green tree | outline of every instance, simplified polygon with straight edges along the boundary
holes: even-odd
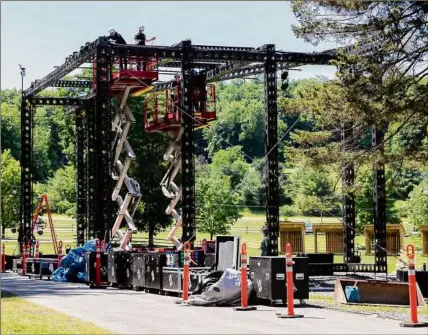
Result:
[[[313,44],[328,40],[345,46],[350,40],[357,41],[354,55],[341,51],[338,59],[332,63],[340,68],[338,74],[340,81],[322,84],[319,91],[310,89],[305,96],[307,106],[317,119],[337,125],[342,121],[350,121],[367,126],[373,124],[379,126],[389,123],[389,131],[386,138],[390,138],[410,128],[411,123],[418,122],[424,134],[412,133],[417,137],[426,138],[428,117],[426,106],[428,102],[428,64],[425,59],[428,53],[428,7],[424,2],[405,1],[368,2],[341,0],[334,2],[317,2],[295,1],[292,8],[299,23],[292,28],[297,36]],[[426,144],[419,140],[403,151],[395,159],[407,157],[422,164],[428,160]],[[371,51],[356,55],[360,50],[375,43]],[[358,151],[354,155],[365,159],[372,153],[366,152],[364,156]]]
[[[208,173],[196,179],[196,202],[197,228],[199,232],[205,233],[209,233],[211,239],[218,234],[227,234],[232,226],[240,217],[238,205],[240,198],[239,193],[231,191],[230,177],[224,176],[215,176]]]
[[[1,144],[2,150],[10,149],[12,156],[17,160],[20,156],[19,152],[20,150],[20,118],[17,106],[12,104],[8,102],[1,102]],[[1,93],[3,94],[3,90]]]
[[[320,169],[316,169],[305,166],[300,166],[292,172],[289,178],[289,182],[285,187],[287,196],[292,199],[294,211],[300,214],[307,215],[320,215],[322,212],[331,215],[331,212],[335,210],[337,214],[338,205],[337,200],[334,194],[331,180],[327,172]],[[285,215],[286,213],[285,209],[291,209],[285,206],[282,211]]]
[[[46,192],[48,196],[50,206],[52,211],[55,212],[69,215],[74,216],[76,209],[76,168],[72,165],[68,165],[64,167],[57,170],[54,175],[47,183],[46,188]],[[39,194],[35,194],[35,197],[39,196]]]
[[[370,166],[367,165],[360,168],[356,175],[355,186],[354,186],[356,209],[356,229],[358,233],[363,233],[364,225],[372,225],[374,221],[373,186],[373,174]],[[394,206],[394,199],[390,197],[390,184],[387,178],[386,183],[387,186],[386,191],[387,196],[386,203],[386,222],[389,224],[399,223],[401,222],[396,209]]]
[[[19,196],[20,178],[20,166],[18,161],[14,159],[11,153],[11,150],[7,149],[2,152],[1,157],[1,211],[2,233],[4,239],[5,229],[19,224],[19,216],[20,200]]]
[[[234,190],[242,181],[245,177],[247,173],[250,165],[246,163],[244,156],[242,152],[242,147],[238,146],[234,146],[226,149],[221,149],[216,152],[213,157],[211,167],[214,174],[230,176],[231,186]]]
[[[408,215],[410,223],[417,227],[428,224],[428,194],[426,194],[428,189],[428,178],[423,179],[413,190],[410,194],[410,196],[407,208],[409,215]]]

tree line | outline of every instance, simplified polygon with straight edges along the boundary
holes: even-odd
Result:
[[[357,46],[377,42],[373,52],[363,55],[341,54],[333,63],[339,69],[334,80],[310,79],[291,81],[278,100],[278,135],[282,140],[278,145],[280,161],[280,203],[282,216],[342,216],[341,200],[343,193],[352,192],[356,198],[358,231],[362,233],[363,225],[373,223],[372,170],[377,163],[386,165],[387,223],[398,223],[406,216],[415,227],[428,222],[427,168],[428,154],[428,66],[425,60],[428,53],[428,7],[422,2],[365,2],[343,1],[318,3],[295,1],[292,6],[298,22],[293,28],[296,36],[314,44],[324,41],[334,41],[340,45],[347,45],[351,41],[358,41]],[[227,232],[245,209],[264,212],[266,179],[271,172],[265,170],[263,81],[261,77],[249,80],[237,80],[217,83],[217,120],[196,133],[196,198],[198,231],[214,234]],[[75,130],[73,118],[65,117],[63,108],[50,106],[35,110],[34,147],[34,193],[47,192],[54,211],[71,215],[75,212]],[[172,223],[164,211],[169,201],[162,195],[159,184],[167,168],[162,158],[169,139],[163,133],[144,133],[143,96],[129,101],[137,121],[129,133],[129,139],[138,159],[129,172],[140,184],[143,196],[136,218],[138,229],[149,231],[151,236]],[[16,90],[2,90],[1,98],[2,118],[1,130],[2,150],[2,198],[2,220],[8,226],[17,225],[19,182],[17,177],[20,137],[19,112],[20,92]],[[355,183],[351,189],[341,189],[343,162],[353,162],[356,174]],[[340,141],[342,122],[352,127],[351,150],[344,152]],[[371,148],[371,126],[385,130],[383,145]],[[83,90],[61,88],[44,93],[50,96],[79,95]]]

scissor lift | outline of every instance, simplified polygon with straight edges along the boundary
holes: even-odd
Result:
[[[112,73],[112,84],[110,88],[111,94],[119,98],[120,103],[115,112],[111,130],[116,133],[112,148],[112,177],[116,182],[112,195],[112,200],[117,202],[119,209],[115,222],[112,229],[112,235],[117,237],[119,242],[119,249],[128,250],[132,248],[130,243],[132,235],[138,232],[134,223],[133,218],[141,198],[140,185],[136,180],[128,176],[128,171],[131,164],[136,158],[135,154],[127,139],[131,127],[136,121],[130,108],[127,103],[129,96],[133,93],[149,86],[158,79],[157,64],[157,59],[153,58],[148,59],[136,58],[129,58],[127,61],[127,68],[116,71]],[[120,230],[124,218],[126,222],[126,227],[125,231]],[[126,193],[124,197],[120,194],[124,184],[126,188]],[[142,67],[138,70],[134,69],[138,63]],[[96,90],[95,83],[92,88]]]
[[[177,250],[181,250],[184,246],[176,237],[176,231],[182,224],[182,218],[176,209],[176,207],[182,196],[182,188],[176,184],[174,180],[181,169],[182,162],[181,157],[181,139],[183,132],[181,125],[181,118],[182,112],[180,106],[180,84],[175,87],[166,89],[163,94],[162,92],[149,93],[145,100],[145,129],[149,132],[167,132],[170,138],[170,144],[163,157],[163,159],[169,163],[169,167],[161,182],[162,191],[165,197],[172,199],[166,210],[166,214],[170,215],[174,218],[175,222],[167,237],[167,241],[172,241]],[[208,123],[216,119],[216,103],[215,86],[209,83],[201,92],[206,96],[198,99],[203,103],[197,104],[200,108],[194,111],[194,128],[199,129],[206,127]]]

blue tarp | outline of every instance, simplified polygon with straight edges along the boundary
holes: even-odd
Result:
[[[84,282],[86,265],[85,262],[85,253],[90,251],[94,252],[96,251],[95,244],[95,240],[90,240],[85,243],[83,247],[79,247],[70,250],[68,254],[62,258],[59,268],[53,272],[52,277],[53,280],[59,282]]]

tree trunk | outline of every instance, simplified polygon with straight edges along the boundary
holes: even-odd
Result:
[[[147,246],[151,247],[154,247],[154,228],[153,224],[149,223],[148,231],[149,235],[149,240],[148,244],[150,244]]]
[[[2,239],[5,239],[5,232],[6,228],[4,224],[2,226],[2,231],[1,236],[2,234]]]
[[[213,238],[213,233],[210,233],[210,239],[212,242]]]

